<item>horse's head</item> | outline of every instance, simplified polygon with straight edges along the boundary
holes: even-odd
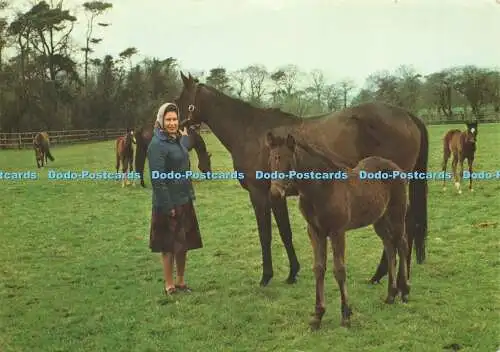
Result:
[[[136,144],[136,140],[134,131],[132,130],[134,129],[127,128],[127,131],[125,135],[125,144],[126,146],[130,146],[133,144],[131,143]]]
[[[466,142],[472,143],[476,143],[477,139],[478,131],[478,122],[476,121],[472,122],[466,122],[467,129],[465,133],[466,137]]]
[[[296,144],[294,137],[292,135],[288,134],[286,138],[277,136],[271,131],[269,131],[266,136],[266,145],[269,149],[269,162],[270,172],[278,172],[278,177],[272,179],[270,191],[272,197],[285,197],[291,186],[291,180],[287,177],[280,177],[280,173],[288,174],[288,173],[293,167],[294,155]]]
[[[181,72],[181,77],[183,84],[183,88],[179,96],[175,101],[175,102],[179,109],[181,122],[180,129],[186,125],[199,125],[203,122],[202,117],[200,113],[200,108],[197,104],[198,83],[198,80],[191,76],[190,73],[188,78]]]
[[[198,169],[202,171],[203,173],[212,172],[211,163],[211,158],[212,154],[209,152],[205,153],[200,153],[200,155],[198,155]]]

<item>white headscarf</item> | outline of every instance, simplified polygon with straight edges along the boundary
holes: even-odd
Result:
[[[157,121],[163,130],[164,128],[163,124],[164,120],[165,110],[166,110],[168,106],[172,105],[176,107],[177,115],[179,115],[179,111],[177,106],[173,103],[166,102],[168,103],[165,103],[159,108],[156,119],[156,123]]]

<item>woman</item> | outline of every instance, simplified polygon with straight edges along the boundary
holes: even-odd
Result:
[[[195,195],[190,179],[153,179],[152,172],[167,173],[171,171],[184,175],[190,168],[189,154],[187,148],[189,141],[186,131],[179,131],[179,112],[177,106],[172,103],[165,103],[160,108],[158,112],[152,139],[147,151],[153,191],[152,198],[152,216],[150,234],[150,249],[156,253],[162,253],[165,285],[164,290],[165,294],[169,295],[178,291],[191,292],[184,279],[187,251],[193,249],[202,248],[202,242],[193,202]],[[175,284],[173,278],[173,268],[175,262],[177,274]]]

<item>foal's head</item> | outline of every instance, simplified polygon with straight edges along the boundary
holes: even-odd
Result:
[[[135,144],[136,144],[135,134],[134,133],[133,129],[127,129],[127,131],[125,137],[125,147],[131,147],[132,143]]]
[[[266,137],[266,144],[269,149],[269,166],[271,172],[277,172],[279,176],[271,178],[271,189],[270,187],[271,196],[276,197],[285,197],[287,191],[291,186],[291,180],[287,177],[280,177],[280,173],[287,175],[289,171],[293,169],[294,159],[294,155],[296,144],[294,137],[289,134],[286,138],[275,136],[270,130]]]
[[[469,143],[476,143],[477,139],[478,129],[478,125],[477,121],[473,122],[466,122],[467,129],[465,132],[465,141]]]

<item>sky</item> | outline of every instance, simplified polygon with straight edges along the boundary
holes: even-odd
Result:
[[[221,66],[230,71],[240,69],[253,64],[264,64],[270,71],[287,64],[295,64],[305,71],[320,69],[328,79],[338,81],[349,77],[361,86],[369,74],[382,70],[392,71],[403,64],[413,66],[417,71],[426,74],[452,66],[471,64],[486,67],[500,67],[500,0],[141,0],[108,0],[114,7],[98,21],[112,23],[97,34],[105,39],[96,49],[95,56],[116,55],[128,47],[136,47],[139,52],[134,63],[146,57],[166,58],[171,56],[177,58],[182,69],[194,73]],[[64,0],[64,5],[76,11],[81,21],[75,28],[75,38],[83,43],[85,23],[81,5],[84,1]]]

